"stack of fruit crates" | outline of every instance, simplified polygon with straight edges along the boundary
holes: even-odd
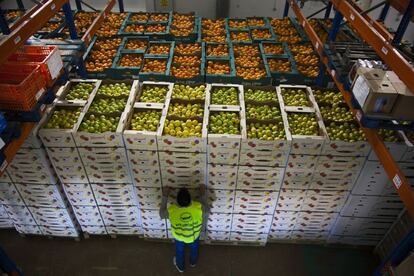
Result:
[[[73,215],[65,196],[61,185],[49,160],[46,152],[39,140],[32,144],[26,143],[22,146],[7,169],[2,178],[1,198],[4,208],[13,222],[14,226],[19,233],[41,235],[68,237],[78,237],[78,232]]]
[[[175,42],[154,42],[149,43],[147,50],[144,56],[143,66],[139,74],[140,80],[159,81],[163,81],[168,80],[170,73],[172,60],[174,49]]]
[[[363,166],[362,172],[357,179],[334,227],[329,242],[374,245],[378,243],[401,212],[403,208],[403,204],[395,191],[394,184],[390,182],[382,166],[374,152],[372,150],[368,155],[367,160]],[[414,176],[414,168],[406,142],[407,138],[403,133],[391,130],[379,130],[379,133],[393,157],[398,162],[401,169],[406,177],[410,178]]]
[[[275,87],[271,86],[265,86],[261,87],[253,86],[244,86],[244,96],[246,108],[247,132],[247,139],[242,139],[241,146],[237,183],[236,200],[242,201],[238,207],[236,202],[235,210],[242,214],[246,213],[249,220],[244,229],[242,223],[244,217],[236,216],[233,220],[233,229],[247,232],[257,240],[261,241],[265,241],[270,230],[274,212],[285,172],[286,163],[288,158],[292,139],[288,128],[286,112],[281,108]]]
[[[142,67],[145,52],[147,51],[148,42],[148,38],[144,37],[124,37],[120,46],[117,51],[117,55],[112,65],[112,77],[117,79],[132,78],[137,78],[140,70]]]
[[[207,198],[210,210],[209,218],[207,224],[207,239],[212,240],[230,240],[231,235],[235,194],[241,139],[246,137],[246,131],[243,92],[243,87],[238,85],[212,84],[209,87],[208,97],[209,101],[208,136],[207,153],[208,189]]]
[[[145,81],[147,82],[140,83],[137,96],[134,102],[133,109],[127,121],[123,134],[129,162],[131,169],[131,173],[133,184],[135,188],[141,215],[142,225],[144,237],[151,238],[167,238],[166,225],[166,221],[159,216],[159,209],[161,204],[162,194],[162,182],[160,168],[160,164],[157,140],[161,137],[164,126],[162,118],[165,114],[167,107],[166,101],[171,97],[172,89],[172,84],[159,82],[157,83]]]
[[[198,186],[206,182],[206,153],[208,104],[208,87],[203,84],[195,84],[191,85],[175,84],[172,89],[171,97],[167,99],[166,106],[161,123],[164,127],[161,137],[157,139],[162,180],[162,185],[173,188],[173,192],[171,195],[170,203],[176,203],[175,196],[178,189],[182,187],[189,188],[192,195],[195,199],[199,198]],[[172,239],[171,230],[171,224],[167,222],[168,237]]]
[[[200,22],[200,18],[196,17],[194,13],[182,14],[173,12],[172,16],[172,20],[170,29],[170,33],[172,38],[172,40],[184,42],[195,42],[197,39],[198,30]]]

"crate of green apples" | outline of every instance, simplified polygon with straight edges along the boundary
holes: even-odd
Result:
[[[135,103],[133,110],[130,112],[129,117],[125,125],[125,128],[123,134],[125,144],[128,149],[147,150],[158,150],[157,145],[157,136],[160,136],[162,132],[163,126],[161,123],[161,118],[163,114],[164,107],[156,104]]]
[[[144,103],[160,104],[163,105],[165,104],[167,99],[171,98],[172,88],[173,84],[165,82],[157,82],[145,81],[140,83],[137,95],[135,102]]]
[[[211,84],[208,92],[209,96],[208,97],[210,101],[209,103],[210,107],[220,108],[239,107],[244,105],[243,91],[243,87],[241,85],[225,84]]]
[[[93,96],[99,86],[101,82],[100,80],[90,79],[91,80],[72,79],[67,82],[64,86],[60,87],[56,94],[57,101],[58,103],[67,104],[75,103],[86,104],[89,99],[93,98]]]
[[[321,151],[327,136],[326,130],[323,123],[321,116],[318,112],[287,112],[287,121],[289,130],[292,136],[292,140],[291,153],[296,154],[304,154],[319,155]]]
[[[284,164],[290,147],[290,143],[291,139],[289,131],[286,127],[286,113],[280,107],[277,96],[275,87],[269,86],[244,86],[245,109],[247,132],[247,137],[243,140],[241,145],[240,160],[241,164],[249,165],[279,166]]]
[[[408,139],[404,133],[400,131],[391,130],[387,129],[378,129],[378,134],[386,146],[388,150],[391,154],[395,161],[400,161],[403,157],[404,153],[409,149],[409,145],[410,143],[407,144],[407,139]],[[374,150],[372,150],[368,157],[368,160],[378,160]]]
[[[371,148],[366,139],[365,135],[360,127],[356,122],[352,113],[346,104],[342,95],[338,90],[318,87],[313,87],[312,90],[315,100],[319,108],[324,124],[326,128],[329,140],[325,141],[322,151],[322,154],[337,156],[367,156],[369,153]]]
[[[164,150],[184,152],[205,152],[206,150],[206,109],[206,84],[200,84],[186,85],[184,84],[175,84],[172,89],[171,98],[167,99],[165,113],[165,117],[162,118],[163,130],[157,141],[159,150]]]
[[[81,115],[85,108],[85,106],[81,103],[74,103],[69,105],[63,104],[56,104],[49,108],[39,123],[39,136],[46,147],[76,147],[75,141],[73,135],[78,126],[80,122]]]
[[[124,81],[120,82],[112,81],[103,81],[98,89],[94,98],[88,107],[87,113],[83,115],[82,121],[75,135],[75,140],[78,147],[123,147],[124,143],[122,137],[122,133],[129,114],[131,111],[138,88],[138,81]]]
[[[315,100],[309,87],[300,85],[281,85],[277,86],[278,96],[280,102],[283,109],[288,112],[304,111],[307,112],[315,112]]]

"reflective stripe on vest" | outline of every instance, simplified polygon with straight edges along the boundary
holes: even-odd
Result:
[[[187,243],[191,243],[198,238],[201,232],[202,226],[202,210],[200,202],[193,201],[190,206],[181,208],[175,205],[171,205],[168,209],[169,217],[171,224],[172,229],[171,230],[174,237],[178,240]]]

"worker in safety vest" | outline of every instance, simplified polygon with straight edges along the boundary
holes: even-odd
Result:
[[[179,272],[184,272],[185,264],[185,245],[187,245],[191,248],[190,263],[190,267],[195,267],[198,258],[199,238],[201,231],[202,231],[206,216],[208,212],[205,200],[205,185],[200,185],[200,193],[201,203],[197,201],[192,200],[189,191],[184,188],[179,189],[177,196],[177,200],[176,204],[172,203],[167,209],[168,196],[170,191],[169,187],[164,187],[162,201],[160,209],[160,217],[163,219],[169,219],[171,224],[171,230],[175,240],[176,254],[173,260],[173,262]]]

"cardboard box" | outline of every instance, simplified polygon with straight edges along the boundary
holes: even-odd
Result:
[[[210,149],[209,148],[207,158],[208,156],[208,163],[232,165],[234,166],[239,164],[239,149],[220,150],[221,149]]]
[[[343,156],[366,156],[370,153],[371,149],[370,144],[366,141],[362,141],[348,142],[336,140],[330,140],[330,139],[325,141],[321,153],[322,155]]]
[[[403,205],[400,199],[395,197],[373,196],[369,196],[353,195],[351,194],[346,201],[341,211],[342,216],[368,217],[377,218],[384,218],[395,219],[399,214],[403,208]]]
[[[237,177],[237,173],[238,167],[234,165],[213,164],[209,164],[207,165],[208,173],[208,180],[213,182],[218,181],[226,180],[231,181],[236,181]]]
[[[206,159],[206,155],[203,153],[188,153],[176,152],[167,151],[163,152],[159,152],[159,159],[162,172],[170,167],[195,167],[200,168],[205,167]]]
[[[151,229],[143,227],[143,231],[145,239],[146,238],[150,238],[165,239],[167,238],[167,234],[166,229]]]
[[[124,148],[96,148],[86,147],[84,148],[79,148],[79,154],[82,159],[82,162],[86,164],[93,164],[101,162],[110,162],[123,163],[127,163],[127,157],[126,152]]]
[[[409,147],[406,142],[405,136],[402,132],[398,132],[399,137],[400,135],[401,141],[397,142],[384,142],[385,145],[388,150],[391,154],[394,160],[398,162],[402,159],[405,153]],[[378,159],[374,150],[372,150],[368,157],[368,160],[373,161],[378,161]]]
[[[391,83],[386,79],[380,80],[376,80],[368,79],[363,75],[357,75],[352,85],[352,91],[355,98],[365,114],[381,118],[392,118],[392,112],[393,108],[398,96],[398,94]]]
[[[77,237],[80,235],[79,234],[76,229],[77,228],[71,227],[67,227],[51,226],[47,225],[49,226],[39,226],[40,229],[44,235],[52,236],[65,237]]]
[[[138,150],[129,149],[127,152],[128,159],[131,167],[149,167],[158,166],[159,162],[158,153],[157,151],[148,151]]]
[[[139,235],[143,234],[142,228],[141,228],[137,226],[133,227],[125,226],[109,226],[105,228],[107,229],[108,234],[113,235]]]
[[[82,232],[93,235],[106,235],[107,233],[105,226],[101,225],[85,225],[81,224],[81,226]]]
[[[96,204],[94,196],[89,184],[63,184],[63,188],[65,192],[66,196],[72,205],[94,205]]]
[[[267,241],[267,232],[265,235],[265,233],[245,232],[231,232],[230,235],[230,239],[231,241],[244,242],[253,242],[266,243]]]
[[[93,99],[93,95],[95,95],[98,88],[101,84],[102,80],[92,79],[72,79],[68,81],[67,81],[65,85],[61,86],[57,92],[56,93],[56,98],[54,102],[56,104],[81,104],[85,105]],[[67,100],[66,97],[68,93],[69,93],[71,89],[81,83],[85,83],[90,84],[94,86],[93,89],[89,95],[89,98],[86,100]]]
[[[207,240],[227,241],[229,240],[230,236],[230,232],[228,231],[220,231],[208,230],[207,233]]]
[[[57,104],[47,109],[45,114],[42,118],[39,123],[39,129],[38,133],[43,143],[47,147],[76,147],[75,141],[73,135],[76,130],[79,126],[82,119],[82,115],[79,116],[76,123],[69,129],[57,129],[45,128],[47,123],[51,120],[53,113],[58,110],[77,110],[81,112],[85,112],[87,106],[86,103],[75,103],[73,104]]]
[[[138,210],[136,206],[98,206],[104,222],[106,226],[110,225],[131,226],[139,225],[141,222]]]
[[[264,150],[260,151],[254,151],[243,146],[243,141],[242,143],[242,147],[240,151],[239,164],[247,166],[257,166],[278,167],[282,167],[286,166],[286,163],[288,155],[288,151],[277,151],[279,150],[271,151]]]
[[[306,196],[306,190],[286,189],[281,189],[279,195],[276,210],[279,211],[283,210],[284,211],[299,211],[301,210],[304,203],[304,200]],[[275,214],[276,217],[276,212]]]
[[[392,219],[368,218],[349,217],[339,216],[335,223],[335,224],[332,228],[332,235],[364,236],[372,234],[377,235],[384,235],[392,225],[393,221]]]
[[[325,241],[328,239],[329,235],[329,231],[312,231],[300,230],[296,230],[291,232],[291,239],[300,240],[304,240],[321,241]]]
[[[45,185],[27,184],[23,184],[15,184],[17,189],[24,200],[26,205],[29,206],[47,207],[66,208],[65,200],[59,190],[58,190],[56,185]]]
[[[35,225],[19,224],[15,223],[14,226],[17,231],[22,234],[37,235],[41,235],[43,234],[39,226]]]
[[[329,156],[320,156],[319,160],[317,161],[317,165],[315,170],[316,172],[335,171],[339,171],[341,170],[346,171],[350,171],[359,172],[363,165],[364,165],[366,158],[364,157],[347,157],[331,156],[327,155]]]
[[[206,93],[210,94],[209,95],[208,97],[210,100],[208,103],[210,107],[221,108],[232,107],[237,108],[243,105],[244,103],[244,99],[243,86],[234,84],[233,84],[211,83],[213,84],[207,84],[207,85]],[[238,101],[238,105],[222,105],[212,104],[211,100],[213,95],[215,90],[217,89],[224,88],[230,88],[233,87],[237,90]]]
[[[63,208],[35,207],[28,207],[31,212],[38,225],[47,226],[73,227],[74,227],[74,223],[67,209]]]
[[[125,127],[123,134],[125,145],[127,149],[146,150],[158,150],[157,143],[157,136],[161,136],[164,128],[164,124],[165,120],[160,120],[157,131],[154,132],[150,131],[139,131],[131,130],[130,126],[133,115],[138,112],[155,110],[159,112],[163,117],[164,110],[167,108],[165,104],[145,103],[134,103],[133,109],[130,113],[127,121]]]
[[[271,229],[268,237],[269,241],[274,240],[286,240],[290,239],[291,233],[291,231],[285,230],[283,230]]]
[[[137,205],[138,203],[136,199],[134,193],[132,184],[91,184],[92,189],[94,193],[95,198],[98,205],[109,205],[113,206],[118,205]]]
[[[20,205],[24,206],[25,204],[22,198],[18,192],[18,191],[13,183],[1,183],[0,186],[0,204],[13,205]]]
[[[81,226],[89,226],[104,227],[103,220],[99,211],[99,210],[98,206],[78,206],[72,205],[77,220]]]
[[[361,237],[355,236],[348,236],[330,235],[327,242],[337,244],[358,245],[373,246],[377,245],[380,240],[381,240],[383,236],[379,235],[380,236]]]
[[[153,209],[158,210],[161,205],[162,196],[162,192],[160,186],[159,188],[139,187],[135,187],[136,195],[137,195],[138,203],[139,208],[144,209]]]
[[[403,82],[391,82],[391,83],[398,95],[397,99],[394,105],[392,113],[392,117],[395,119],[406,120],[414,120],[414,116],[411,109],[414,103],[414,95]]]
[[[318,162],[319,156],[311,155],[310,155],[290,154],[288,159],[287,166],[288,167],[294,169],[310,170],[316,167],[316,165]]]
[[[303,170],[297,169],[293,169],[288,167],[285,171],[284,179],[283,181],[282,188],[306,189],[310,185],[314,170],[302,169]]]

